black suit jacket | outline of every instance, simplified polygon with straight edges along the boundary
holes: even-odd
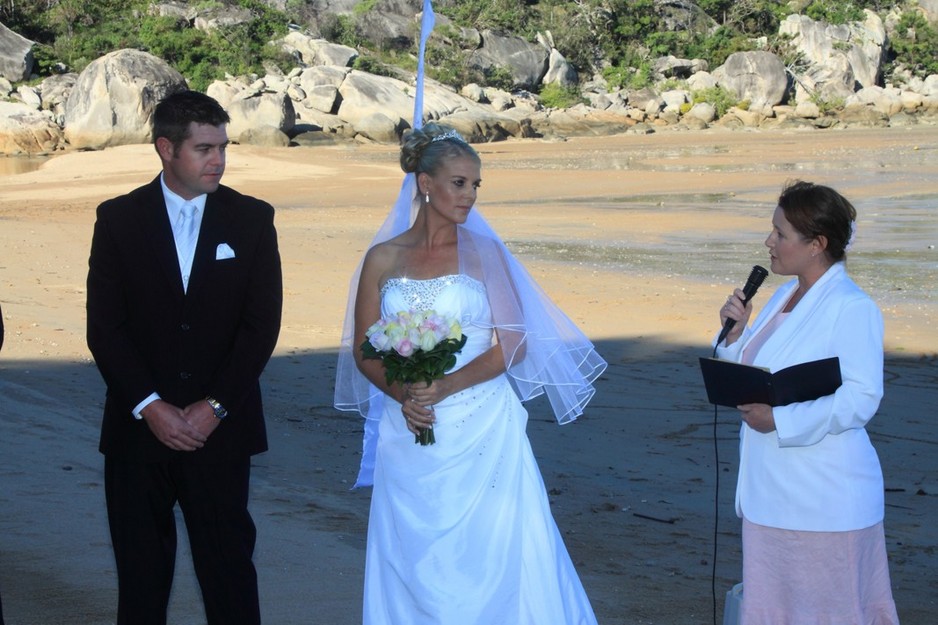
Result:
[[[151,461],[178,460],[188,462],[227,460],[266,451],[267,445],[259,378],[275,346],[279,332],[282,306],[282,276],[272,206],[223,186],[208,195],[190,277],[188,292],[184,292],[172,231],[158,177],[148,185],[99,205],[91,248],[87,286],[87,340],[107,387],[100,445],[101,452],[113,457]],[[156,439],[144,421],[133,418],[132,409],[153,392],[180,408],[211,395],[227,408],[229,414],[211,435],[203,448],[194,452],[174,452]],[[217,248],[225,243],[236,253],[234,258],[216,259]]]

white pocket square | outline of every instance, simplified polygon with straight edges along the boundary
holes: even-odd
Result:
[[[221,260],[235,258],[235,253],[233,249],[226,243],[220,243],[216,249],[216,260]]]

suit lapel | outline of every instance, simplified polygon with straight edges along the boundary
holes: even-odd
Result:
[[[182,296],[183,292],[182,278],[179,266],[174,237],[160,183],[159,176],[147,188],[142,212],[143,228],[148,237],[154,255],[162,269],[165,277],[172,287],[172,291]]]
[[[216,244],[222,239],[224,224],[222,217],[223,208],[216,200],[216,194],[212,193],[207,196],[192,266],[187,294],[190,298],[199,292],[210,275],[212,266],[215,261]]]

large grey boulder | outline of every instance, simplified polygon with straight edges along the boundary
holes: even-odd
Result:
[[[216,80],[207,88],[206,93],[218,101],[228,112],[230,119],[227,130],[230,139],[241,142],[260,142],[279,141],[277,133],[268,132],[266,128],[273,128],[285,136],[290,135],[295,125],[297,116],[291,94],[306,94],[301,88],[282,75],[269,75],[249,83],[246,79],[230,78],[226,80]]]
[[[231,119],[227,129],[229,137],[235,140],[247,142],[241,138],[245,133],[267,127],[274,128],[288,136],[293,129],[296,121],[296,114],[291,98],[284,92],[274,93],[270,92],[254,93],[250,91],[246,91],[234,98],[228,105],[227,110]]]
[[[67,73],[46,77],[39,85],[39,90],[42,99],[41,108],[50,112],[55,122],[61,127],[65,126],[66,109],[69,96],[77,81],[79,75],[75,73]]]
[[[166,96],[188,88],[184,77],[162,60],[148,53],[136,50],[124,49],[110,53],[91,62],[80,74],[68,97],[65,120],[65,137],[74,149],[95,149],[128,144],[148,143],[150,139],[151,116],[156,104]]]
[[[246,8],[231,6],[220,6],[207,9],[198,13],[193,22],[194,27],[199,30],[208,31],[231,27],[251,22],[254,18],[252,12]]]
[[[555,46],[552,34],[549,30],[543,33],[537,33],[536,37],[537,43],[549,51],[546,72],[540,81],[545,85],[556,84],[565,87],[575,87],[578,83],[578,74],[575,68]]]
[[[713,122],[717,116],[716,110],[713,104],[706,102],[700,102],[693,105],[691,109],[686,113],[686,117],[699,120],[707,124]]]
[[[359,56],[358,51],[353,48],[339,44],[331,43],[323,39],[319,39],[298,31],[290,31],[279,43],[282,49],[295,57],[297,61],[306,66],[328,65],[339,66],[351,66],[354,60]]]
[[[413,115],[413,88],[402,81],[387,77],[376,76],[353,69],[346,77],[339,88],[341,100],[337,113],[339,118],[354,125],[359,120],[364,119],[378,110],[391,119],[410,119]]]
[[[51,152],[62,146],[63,136],[61,129],[52,119],[48,113],[39,111],[27,104],[0,101],[0,154],[7,155],[37,154]]]
[[[261,126],[247,129],[238,136],[239,143],[243,144],[267,147],[287,147],[290,143],[289,137],[279,129],[272,126]]]
[[[921,93],[926,96],[938,96],[938,74],[932,74],[925,78]]]
[[[870,106],[862,104],[852,104],[845,107],[838,115],[838,120],[845,125],[849,126],[872,127],[885,127],[889,125],[889,119],[886,114]]]
[[[0,76],[12,82],[17,82],[29,79],[32,71],[34,61],[32,50],[35,43],[21,36],[0,23]]]
[[[713,88],[717,86],[717,81],[709,71],[698,71],[689,77],[686,82],[689,88],[696,91]]]
[[[733,93],[741,100],[749,100],[753,108],[771,107],[784,101],[787,91],[788,81],[785,66],[776,55],[765,51],[751,51],[732,53],[723,65],[714,70],[713,74],[719,85]]]
[[[885,115],[890,117],[899,113],[904,108],[900,90],[895,88],[886,89],[876,86],[862,88],[846,99],[845,106],[858,105],[866,105]]]
[[[916,4],[918,9],[933,26],[938,26],[938,0],[917,0]]]
[[[374,75],[352,69],[339,87],[340,102],[337,113],[339,118],[353,125],[377,111],[392,119],[400,119],[409,120],[413,118],[414,96],[414,89],[413,85],[394,78]],[[437,119],[455,111],[472,107],[482,111],[487,109],[460,96],[451,90],[431,81],[426,81],[424,91],[424,114],[427,119]]]
[[[667,78],[687,79],[699,72],[706,72],[709,68],[708,63],[702,59],[686,59],[678,58],[671,55],[656,58],[652,64],[652,71],[656,78],[660,80]]]
[[[358,15],[355,23],[356,29],[365,40],[375,43],[381,49],[407,49],[411,47],[419,29],[419,24],[415,18],[416,11],[413,0],[379,0],[372,10],[364,12]]]
[[[192,22],[198,14],[198,10],[194,7],[185,2],[173,1],[152,3],[148,8],[148,14],[163,17],[173,17],[186,22]]]
[[[302,70],[295,80],[298,87],[305,93],[305,97],[295,102],[295,107],[300,118],[308,118],[304,113],[310,109],[323,113],[336,114],[341,100],[339,96],[339,87],[344,81],[347,75],[351,70],[345,67],[329,66],[316,66]]]
[[[675,89],[662,92],[660,97],[664,104],[663,111],[674,112],[680,113],[681,109],[683,105],[692,101],[691,95],[688,91],[680,89]]]
[[[367,139],[373,141],[380,143],[395,143],[400,137],[402,133],[409,125],[406,121],[400,118],[392,119],[380,112],[375,112],[357,121],[355,128],[356,132]]]
[[[795,76],[795,98],[796,102],[815,100],[830,102],[842,101],[855,92],[857,83],[849,60],[845,55],[840,54],[830,57],[825,63],[812,65],[805,71]]]
[[[336,117],[355,129],[356,133],[378,140],[389,137],[389,123],[398,134],[413,117],[414,99],[414,90],[411,84],[393,78],[376,76],[352,69],[339,88],[339,105]],[[424,117],[428,120],[446,120],[458,125],[456,129],[463,130],[479,140],[493,140],[521,132],[520,124],[514,119],[485,106],[458,95],[452,90],[432,81],[426,81],[424,93]]]
[[[704,34],[713,32],[719,25],[704,10],[695,3],[688,0],[655,0],[654,4],[657,12],[661,18],[665,28],[670,31],[685,31]]]
[[[552,48],[549,53],[548,68],[542,79],[542,84],[558,84],[564,87],[572,87],[576,85],[578,81],[578,75],[574,66],[556,49]]]
[[[36,88],[25,85],[19,85],[14,94],[14,97],[18,99],[23,103],[38,110],[42,109],[42,98]]]
[[[527,119],[517,120],[507,116],[499,116],[487,115],[477,111],[459,111],[440,119],[440,122],[454,128],[468,141],[477,143],[499,141],[512,137],[529,137],[534,135]]]
[[[623,113],[610,110],[599,111],[583,105],[578,105],[568,109],[550,110],[530,116],[531,124],[537,135],[547,137],[592,136],[606,136],[624,133],[637,123],[634,119]]]
[[[780,25],[778,34],[791,37],[791,43],[809,64],[808,74],[814,74],[814,81],[822,87],[825,83],[818,81],[818,76],[826,73],[831,83],[847,83],[847,66],[859,88],[873,86],[879,83],[882,76],[882,66],[885,59],[887,37],[884,23],[877,14],[866,9],[864,21],[838,25],[833,25],[813,20],[806,15],[789,15]],[[855,85],[848,85],[853,92]]]
[[[548,68],[549,50],[542,45],[528,42],[521,37],[501,35],[485,29],[482,33],[482,46],[470,54],[468,61],[470,66],[485,73],[501,68],[510,71],[513,84],[515,88],[534,89],[540,84]]]

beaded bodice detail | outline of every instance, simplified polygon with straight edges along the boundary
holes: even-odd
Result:
[[[493,331],[491,324],[491,313],[484,284],[467,275],[455,274],[426,279],[416,279],[397,277],[389,279],[381,289],[383,317],[405,310],[423,311],[432,310],[439,314],[457,319],[467,340],[466,346],[457,354],[457,369],[492,345]]]
[[[411,310],[425,310],[433,308],[442,292],[449,287],[455,285],[466,286],[484,295],[484,286],[476,280],[464,274],[455,274],[426,279],[414,279],[403,277],[390,278],[383,286],[381,290],[382,297],[386,294],[387,290],[397,286]]]

